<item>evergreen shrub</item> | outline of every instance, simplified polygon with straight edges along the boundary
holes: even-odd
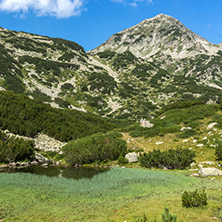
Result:
[[[88,164],[88,163],[104,161],[115,160],[121,155],[123,156],[126,152],[126,143],[124,140],[108,135],[96,134],[91,136],[72,141],[71,141],[63,147],[63,151],[64,157],[67,162],[72,165],[77,164]]]
[[[161,152],[158,148],[158,150],[154,150],[147,153],[142,154],[139,158],[139,160],[142,166],[149,168],[155,167],[156,168],[163,168],[165,167],[169,169],[184,169],[187,167],[189,167],[192,162],[194,162],[195,155],[194,151],[192,151],[188,149],[183,149],[179,148],[175,150],[171,149],[166,151]]]
[[[182,206],[187,208],[192,207],[196,207],[200,206],[207,205],[207,196],[205,192],[205,190],[201,189],[203,190],[196,190],[192,192],[189,192],[185,191],[182,195]]]

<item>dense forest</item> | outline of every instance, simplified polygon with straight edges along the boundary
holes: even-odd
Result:
[[[57,139],[61,141],[68,141],[87,136],[100,132],[107,132],[117,127],[117,123],[113,122],[110,120],[103,118],[87,113],[80,112],[75,110],[63,109],[57,109],[53,108],[49,105],[42,102],[38,100],[32,100],[24,95],[14,94],[10,92],[5,92],[1,91],[0,94],[0,129],[4,130],[6,129],[13,133],[26,136],[33,137],[38,133],[44,133]]]

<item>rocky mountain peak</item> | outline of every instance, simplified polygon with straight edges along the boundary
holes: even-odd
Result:
[[[135,55],[135,56],[147,59],[156,54],[159,56],[159,54],[170,56],[175,59],[179,59],[196,55],[201,54],[206,54],[213,55],[218,52],[218,46],[208,42],[207,40],[194,33],[183,25],[180,21],[170,16],[164,14],[160,14],[152,18],[147,19],[134,26],[115,34],[111,37],[103,44],[92,51],[93,54],[103,51],[107,50],[114,51],[118,53],[122,53],[126,51],[129,51]]]

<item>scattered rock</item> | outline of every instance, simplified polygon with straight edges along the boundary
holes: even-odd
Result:
[[[196,143],[198,141],[195,139],[194,138],[193,143]]]
[[[196,164],[197,163],[193,162],[190,164],[190,167],[194,167]]]
[[[30,163],[32,165],[37,165],[39,163],[35,160]]]
[[[133,152],[131,153],[127,153],[125,156],[125,157],[128,161],[129,163],[133,163],[138,161],[138,157],[137,153]]]
[[[202,164],[213,165],[215,163],[212,161],[206,161],[199,163]]]
[[[39,153],[35,153],[35,158],[38,162],[42,163],[46,163],[50,162],[47,158],[40,154]]]
[[[219,123],[215,122],[212,122],[214,123],[210,123],[207,127],[207,130],[209,130],[213,128],[213,127]]]
[[[199,174],[197,173],[195,173],[190,176],[192,177],[199,177]]]
[[[200,168],[198,172],[201,176],[222,176],[222,171],[216,168],[203,168],[200,164]]]
[[[203,147],[205,145],[203,144],[198,144],[195,146],[199,147]]]
[[[151,123],[147,120],[142,118],[140,121],[140,126],[146,128],[150,128],[154,126],[155,125]]]
[[[207,140],[208,138],[206,136],[201,140]]]
[[[159,145],[165,143],[162,141],[159,142],[154,143],[157,145]]]
[[[188,139],[186,139],[182,141],[183,143],[188,142]]]
[[[60,150],[66,143],[61,142],[44,134],[38,134],[36,138],[34,140],[35,148],[42,150],[47,151],[59,152]]]
[[[161,120],[166,118],[166,116],[163,116],[160,118]]]
[[[190,127],[183,127],[179,130],[181,131],[193,129]]]

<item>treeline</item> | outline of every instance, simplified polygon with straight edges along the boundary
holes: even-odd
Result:
[[[29,160],[32,158],[34,150],[34,145],[33,141],[26,141],[22,139],[13,137],[9,138],[6,134],[1,131],[0,132],[0,162],[5,163],[21,161],[28,159]]]
[[[61,141],[68,141],[87,136],[100,132],[107,132],[117,127],[117,124],[108,120],[104,118],[98,117],[94,115],[73,110],[64,110],[52,108],[50,105],[42,103],[41,101],[29,99],[27,96],[23,95],[14,94],[10,92],[0,92],[0,129],[4,130],[7,129],[12,133],[26,136],[33,137],[39,132],[44,133],[57,139]]]

